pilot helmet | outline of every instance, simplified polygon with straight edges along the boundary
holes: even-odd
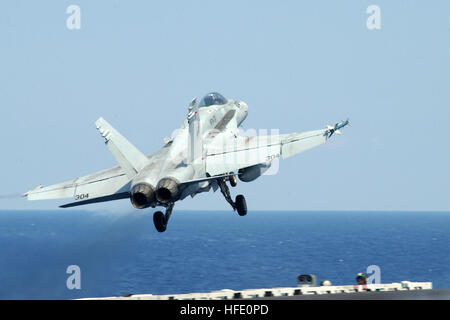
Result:
[[[328,280],[323,280],[320,282],[320,286],[332,286],[332,283]]]
[[[358,281],[362,280],[365,281],[367,280],[367,277],[365,273],[358,273],[356,279]]]

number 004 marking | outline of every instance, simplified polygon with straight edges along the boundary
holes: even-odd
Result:
[[[89,197],[89,194],[77,194],[79,195],[75,195],[75,200],[79,200],[86,199]]]

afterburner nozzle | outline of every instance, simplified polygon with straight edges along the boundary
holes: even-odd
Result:
[[[158,183],[156,189],[156,199],[160,202],[164,204],[173,201],[175,201],[179,194],[179,184],[175,179],[170,177],[168,177],[161,179]]]
[[[141,209],[149,207],[154,201],[155,203],[155,193],[154,189],[150,184],[146,183],[138,183],[132,187],[131,192],[130,198],[132,205],[136,208]]]

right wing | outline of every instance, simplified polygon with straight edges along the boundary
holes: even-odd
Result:
[[[281,156],[284,159],[305,151],[326,142],[329,130],[326,129],[312,131],[280,135],[260,136],[249,137],[239,136],[234,139],[231,138],[219,141],[209,146],[206,155],[206,172],[213,176],[235,171],[244,168],[263,163],[267,163]]]

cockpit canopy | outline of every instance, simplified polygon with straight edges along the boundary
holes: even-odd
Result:
[[[203,107],[207,107],[213,105],[222,105],[227,103],[228,102],[226,98],[224,97],[219,93],[215,92],[210,92],[212,93],[209,93],[202,98],[198,106],[199,108]]]

